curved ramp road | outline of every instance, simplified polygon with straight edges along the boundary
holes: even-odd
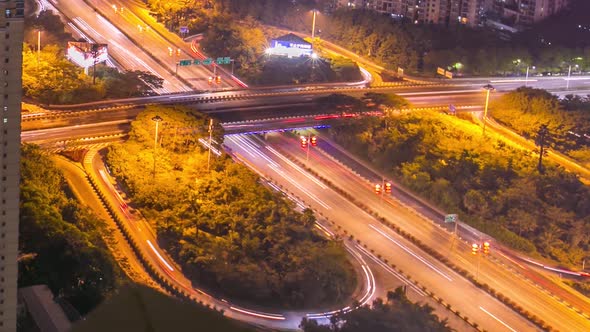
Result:
[[[94,174],[94,178],[98,180],[98,185],[112,205],[118,208],[115,212],[126,223],[138,245],[141,252],[172,285],[194,298],[219,309],[225,309],[225,316],[254,324],[272,328],[289,329],[296,329],[303,317],[328,318],[335,312],[353,310],[350,306],[330,310],[302,311],[284,311],[277,307],[271,311],[258,308],[251,308],[236,304],[226,299],[215,297],[194,286],[190,280],[186,278],[176,263],[158,246],[156,236],[146,221],[137,214],[129,209],[118,190],[113,184],[114,180],[110,178],[99,155],[94,151],[85,158],[85,168]],[[360,294],[357,300],[362,304],[370,303],[374,297],[376,289],[375,279],[370,267],[364,259],[363,255],[353,243],[347,243],[346,247],[353,257],[359,271]],[[319,228],[327,234],[331,234],[330,229],[318,223]]]

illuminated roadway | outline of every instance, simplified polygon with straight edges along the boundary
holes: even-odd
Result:
[[[510,262],[499,253],[493,252],[495,258],[501,259],[502,263],[516,268],[519,274],[501,267],[487,259],[480,257],[475,258],[471,253],[470,244],[460,241],[453,246],[452,238],[448,232],[432,222],[419,217],[408,209],[401,206],[399,201],[386,198],[382,201],[380,197],[374,193],[374,185],[378,180],[368,182],[355,175],[349,170],[317,150],[310,149],[310,157],[307,163],[305,151],[300,148],[298,140],[288,138],[284,135],[270,135],[268,139],[269,145],[294,156],[318,173],[365,204],[372,210],[377,212],[441,253],[449,253],[447,257],[457,265],[477,275],[478,258],[480,266],[478,275],[480,280],[515,301],[528,310],[544,320],[551,326],[561,331],[581,331],[590,329],[590,321],[544,292],[540,291],[532,282],[523,280],[521,274],[534,278],[535,273],[517,263]],[[590,302],[580,297],[573,303],[585,312],[590,312]],[[342,218],[343,226],[354,228],[360,227],[354,218]],[[453,288],[454,283],[448,280],[449,284],[444,290],[462,293],[464,288]],[[351,231],[357,238],[367,233],[370,229]],[[427,276],[437,272],[427,268],[422,271]],[[313,194],[321,197],[317,190],[309,190]],[[320,136],[320,148],[325,140]],[[460,309],[465,312],[466,308],[464,304]],[[384,248],[381,253],[391,251]],[[327,150],[331,145],[326,145]],[[422,276],[418,280],[423,281]],[[571,296],[568,300],[574,300]],[[375,231],[374,227],[368,226]],[[398,266],[400,261],[396,260]]]
[[[163,88],[157,92],[177,92],[190,91],[191,89],[181,82],[154,60],[146,54],[122,33],[102,16],[95,12],[82,0],[74,0],[62,1],[48,0],[49,4],[54,7],[58,8],[63,15],[73,24],[72,29],[77,30],[81,34],[98,43],[103,43],[108,44],[108,52],[123,68],[130,70],[138,70],[150,72],[164,79]]]
[[[536,329],[532,324],[498,301],[416,247],[410,242],[384,227],[374,218],[307,172],[295,165],[276,149],[252,135],[230,135],[225,138],[225,143],[233,153],[245,159],[260,172],[268,176],[300,198],[330,220],[341,226],[363,243],[385,258],[440,297],[488,331],[529,331]],[[319,163],[326,162],[325,167],[332,168],[332,172],[351,178],[347,171],[338,165],[317,159],[314,152],[309,163],[314,165],[314,171]],[[360,190],[356,189],[350,193],[356,196]],[[295,147],[299,147],[297,140],[292,140]],[[359,186],[354,181],[351,186]]]
[[[125,32],[153,56],[161,60],[170,71],[176,72],[177,69],[176,64],[181,60],[191,60],[197,56],[190,48],[190,43],[184,42],[181,38],[165,29],[161,24],[154,21],[153,19],[141,18],[136,13],[140,12],[139,3],[128,1],[120,1],[88,0],[88,3],[95,9],[110,20],[112,24],[120,30]],[[208,83],[208,77],[212,76],[213,66],[196,65],[178,67],[178,75],[182,77],[192,85],[197,90],[234,87],[238,87],[238,84],[231,80],[226,75],[222,75],[222,80],[221,84],[213,83],[210,87]],[[217,55],[212,58],[222,57],[227,55]]]
[[[86,137],[93,133],[100,134],[109,130],[122,131],[126,130],[125,126],[128,120],[122,119],[124,120],[114,121],[110,123],[106,123],[102,124],[98,127],[93,126],[92,124],[88,124],[88,126],[80,126],[63,130],[63,128],[57,128],[39,132],[40,131],[27,132],[23,133],[23,140],[27,141],[28,140],[38,139],[39,135],[44,139],[52,137],[54,138],[60,138],[65,139],[76,135],[76,132],[79,132],[80,137]],[[433,95],[427,98],[432,98],[431,102],[434,100],[442,101],[441,104],[448,104],[449,100],[440,99],[440,96]],[[123,117],[130,118],[134,117],[134,114],[130,117],[127,111],[117,111],[118,114]],[[462,98],[480,98],[482,94],[476,93],[472,93],[472,97],[465,96]],[[70,122],[71,120],[75,123],[83,122],[83,118],[77,118],[75,119],[69,119],[65,122]],[[97,117],[91,113],[88,116],[92,118],[92,121],[97,121],[98,119],[91,116]],[[446,98],[453,98],[452,94]],[[424,98],[424,97],[411,97],[409,98]],[[413,99],[412,103],[417,103]],[[236,101],[238,103],[245,101]],[[207,106],[215,104],[207,104]],[[88,131],[92,129],[92,133]],[[466,313],[463,309],[461,311]],[[485,306],[484,309],[488,310]],[[511,294],[509,291],[507,294]],[[396,264],[397,260],[395,260]]]

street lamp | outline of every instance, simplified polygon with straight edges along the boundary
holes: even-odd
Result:
[[[37,32],[37,65],[39,65],[40,58],[41,40],[41,31],[40,28]]]
[[[311,11],[313,12],[312,25],[312,32],[311,36],[312,40],[312,42],[315,36],[315,27],[317,11],[318,10],[314,9]]]
[[[210,167],[210,161],[212,145],[212,140],[213,124],[213,120],[211,117],[209,123],[208,129],[209,137],[208,145],[209,143],[208,150],[208,158],[207,171],[209,171]]]
[[[489,100],[490,92],[491,91],[495,89],[491,84],[488,84],[483,87],[486,91],[486,98],[484,111],[483,122],[483,131],[482,135],[485,135],[486,124],[488,108],[489,104]]]
[[[158,135],[159,121],[160,123],[163,119],[158,115],[157,115],[152,118],[152,121],[156,122],[155,123],[155,132],[154,147],[153,160],[154,158],[153,165],[153,176],[155,179],[156,169],[156,155],[157,147]]]
[[[572,66],[571,62],[570,62],[568,70],[568,77],[566,83],[566,90],[570,89],[569,88],[569,85],[571,76],[571,72]],[[573,58],[572,61],[580,60],[584,59],[581,57],[575,57],[577,58]],[[579,65],[577,64],[576,63],[575,68],[579,68]]]
[[[531,69],[535,70],[536,68],[535,66],[529,67],[531,66],[527,66],[526,72],[525,83],[525,87],[527,86],[528,82],[529,74],[529,70]]]

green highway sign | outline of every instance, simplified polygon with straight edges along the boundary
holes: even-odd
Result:
[[[458,215],[456,214],[447,214],[444,219],[444,222],[447,223],[454,223],[458,221]]]
[[[180,66],[201,65],[210,65],[214,63],[218,65],[229,64],[233,61],[230,57],[219,57],[215,60],[209,58],[201,60],[200,59],[190,60],[191,59],[180,60],[178,65]]]

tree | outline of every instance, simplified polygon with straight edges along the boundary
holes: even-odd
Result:
[[[334,319],[332,325],[320,325],[315,321],[304,318],[300,325],[304,332],[362,332],[369,331],[390,332],[407,331],[411,332],[426,331],[451,331],[447,324],[446,320],[440,320],[437,316],[433,314],[433,308],[426,304],[413,303],[409,301],[401,287],[398,287],[394,292],[388,291],[386,302],[379,298],[373,301],[372,306],[367,305],[359,307],[347,313],[332,316]]]
[[[291,203],[260,184],[258,176],[242,165],[234,163],[228,156],[213,157],[210,169],[206,169],[207,153],[198,140],[207,137],[207,117],[183,107],[149,107],[132,122],[128,142],[112,147],[107,156],[110,169],[127,189],[138,209],[152,221],[160,243],[180,264],[187,275],[194,281],[233,297],[258,303],[278,304],[296,307],[317,305],[341,300],[350,295],[356,281],[341,243],[326,240],[314,231],[315,217],[309,208],[302,213],[295,212]],[[144,164],[152,162],[155,127],[152,118],[159,114],[158,164],[155,177],[145,171]],[[213,135],[216,142],[223,142],[222,129],[216,126]]]
[[[82,207],[68,195],[70,191],[62,174],[54,165],[50,158],[36,146],[24,145],[22,149],[21,168],[21,191],[20,208],[19,251],[28,258],[19,262],[19,287],[46,283],[55,295],[66,299],[82,314],[87,313],[118,288],[122,278],[121,272],[110,254],[102,237],[104,224],[86,208]]]

